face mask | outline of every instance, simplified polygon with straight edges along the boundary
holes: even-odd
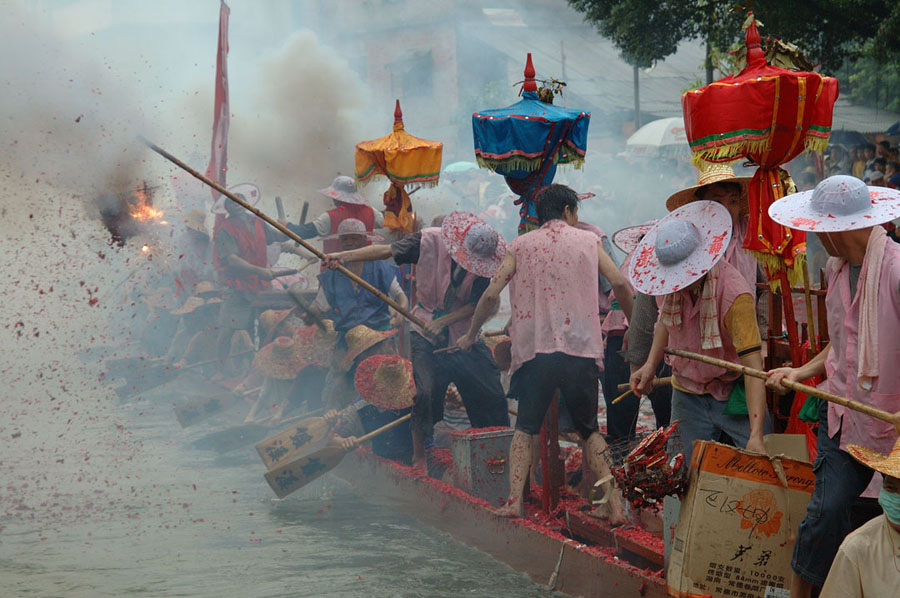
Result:
[[[883,509],[886,516],[892,523],[900,525],[900,494],[890,492],[882,488],[879,497],[879,503]]]

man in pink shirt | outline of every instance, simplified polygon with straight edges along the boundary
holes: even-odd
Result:
[[[456,342],[460,349],[467,351],[475,344],[480,328],[497,308],[501,291],[509,284],[512,313],[510,328],[512,363],[510,369],[519,402],[519,411],[510,452],[510,493],[507,503],[497,512],[504,516],[520,516],[523,506],[523,491],[531,460],[532,436],[538,433],[554,394],[558,390],[576,430],[585,442],[585,456],[599,481],[608,477],[609,468],[602,454],[608,447],[598,430],[597,412],[599,376],[603,353],[599,312],[598,274],[605,276],[612,286],[626,315],[630,317],[632,305],[631,289],[595,234],[578,229],[578,195],[565,185],[549,185],[538,194],[538,212],[540,228],[518,237],[511,242],[503,262],[478,303],[468,332]],[[602,514],[614,525],[625,523],[626,519],[620,498],[609,488],[609,499]]]
[[[823,389],[895,414],[893,425],[830,402],[820,404],[816,459],[813,468],[816,475],[815,489],[797,534],[792,562],[793,575],[791,589],[793,598],[810,596],[812,585],[822,586],[839,547],[851,529],[850,509],[858,496],[878,497],[881,479],[873,477],[873,471],[853,459],[847,450],[848,444],[862,444],[884,454],[892,449],[900,429],[900,370],[897,357],[900,353],[900,247],[886,236],[885,230],[879,225],[900,216],[900,191],[869,186],[853,176],[837,175],[821,181],[814,190],[789,195],[770,205],[769,214],[776,222],[793,228],[817,233],[830,257],[826,264],[827,288],[826,302],[830,343],[815,357],[799,368],[782,367],[769,371],[769,387],[780,391],[782,378],[799,382],[826,373]]]

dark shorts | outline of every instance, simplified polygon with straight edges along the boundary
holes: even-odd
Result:
[[[501,383],[499,370],[488,348],[479,340],[468,352],[458,351],[436,354],[432,352],[437,348],[414,331],[410,336],[410,351],[416,390],[414,401],[412,423],[414,429],[426,437],[433,436],[435,423],[443,419],[444,398],[449,385],[452,381],[458,389],[473,429],[509,425],[507,405]]]
[[[521,366],[515,373],[515,396],[519,401],[516,429],[532,435],[539,433],[545,416],[553,398],[555,390],[559,390],[560,398],[571,418],[574,429],[585,439],[598,429],[597,413],[598,409],[599,369],[594,359],[569,355],[559,352],[551,354],[539,354]]]
[[[791,567],[805,581],[819,586],[823,585],[840,545],[853,528],[851,517],[851,508],[868,485],[874,474],[873,470],[856,461],[840,447],[841,430],[830,439],[827,432],[827,401],[822,401],[819,414],[819,427],[817,439],[817,455],[812,467],[815,477],[814,493],[808,504],[805,518],[800,524],[795,543]]]

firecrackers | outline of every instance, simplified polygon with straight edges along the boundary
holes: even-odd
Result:
[[[684,462],[684,455],[680,452],[670,456],[666,449],[669,440],[677,429],[679,423],[675,422],[666,428],[660,428],[642,440],[625,458],[622,464],[612,468],[612,472],[625,499],[636,509],[646,508],[659,509],[663,497],[668,495],[681,496],[686,491],[687,479],[687,469]]]

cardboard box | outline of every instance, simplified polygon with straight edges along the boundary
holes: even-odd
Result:
[[[788,598],[791,572],[790,564],[796,530],[803,518],[814,487],[815,478],[810,463],[779,456],[770,458],[713,442],[695,441],[692,457],[689,488],[683,502],[675,533],[667,575],[668,592],[672,596],[696,598],[702,596],[718,598]]]
[[[453,462],[451,479],[456,487],[475,497],[480,498],[496,506],[504,505],[509,493],[509,472],[508,467],[509,449],[514,430],[509,428],[490,428],[485,430],[473,429],[451,432],[451,447]]]

